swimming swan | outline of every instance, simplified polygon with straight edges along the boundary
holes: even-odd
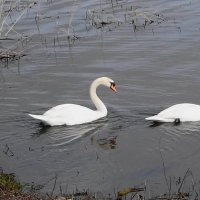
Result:
[[[93,81],[90,87],[90,97],[92,101],[97,109],[98,110],[92,110],[86,107],[80,105],[72,104],[62,104],[54,107],[45,112],[43,115],[37,115],[29,114],[29,116],[42,121],[45,125],[55,126],[60,125],[74,125],[88,123],[104,117],[107,115],[107,109],[103,102],[100,100],[96,93],[96,90],[99,85],[103,85],[108,87],[115,92],[116,92],[115,83],[113,80],[107,77],[101,77]]]
[[[146,120],[148,120],[158,122],[191,122],[200,121],[200,105],[185,103],[181,103],[183,104],[177,104],[170,107],[162,111],[156,115],[146,118]]]

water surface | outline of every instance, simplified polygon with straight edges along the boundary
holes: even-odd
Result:
[[[113,193],[114,189],[124,188],[147,183],[152,190],[156,189],[166,190],[166,185],[163,174],[163,158],[165,163],[167,176],[183,177],[189,167],[198,180],[199,178],[200,123],[186,123],[176,127],[172,124],[164,124],[154,127],[143,119],[171,105],[178,103],[200,103],[199,87],[200,81],[199,55],[200,45],[199,16],[200,2],[196,0],[171,1],[167,0],[131,1],[102,1],[44,1],[40,0],[16,25],[16,30],[27,35],[29,48],[25,51],[26,56],[22,58],[19,62],[15,61],[6,66],[2,63],[0,70],[0,105],[1,109],[0,122],[0,166],[7,171],[16,173],[21,181],[45,185],[43,192],[51,191],[54,184],[54,177],[58,176],[56,189],[58,193],[60,184],[64,190],[72,191],[77,188],[81,190],[89,188],[93,191],[101,191],[105,193]],[[98,94],[106,105],[108,109],[108,117],[93,123],[69,127],[58,127],[44,128],[37,121],[29,118],[28,113],[40,114],[53,106],[64,103],[75,103],[94,108],[89,98],[88,90],[91,82],[96,78],[102,76],[109,76],[116,81],[118,93],[114,94],[104,87],[98,88]],[[99,28],[85,17],[88,10],[95,13],[98,19],[101,13],[107,21],[114,16],[116,21]],[[136,30],[132,21],[124,18],[124,14],[136,8],[141,12],[136,21]],[[162,18],[143,27],[144,15],[147,11],[154,17],[155,12]],[[12,45],[12,41],[1,41],[1,47],[7,47]],[[18,38],[12,31],[9,36],[13,38]],[[20,43],[19,48],[23,48]]]

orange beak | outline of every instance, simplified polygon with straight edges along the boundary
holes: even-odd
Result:
[[[110,87],[112,91],[117,92],[116,88],[117,87],[113,84],[112,83]]]

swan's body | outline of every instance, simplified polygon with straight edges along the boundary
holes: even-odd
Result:
[[[166,109],[162,111],[156,115],[146,118],[146,120],[154,121],[159,122],[176,122],[177,119],[180,122],[191,122],[200,121],[200,105],[185,103],[181,103],[183,104],[177,104]]]
[[[88,123],[99,119],[106,116],[107,114],[107,108],[99,98],[96,93],[96,90],[99,85],[103,85],[109,87],[114,91],[116,92],[115,85],[114,81],[111,79],[106,77],[103,77],[99,78],[94,81],[93,82],[90,87],[90,97],[97,109],[98,110],[92,110],[89,108],[80,105],[72,104],[64,104],[56,106],[52,108],[47,111],[42,115],[35,115],[29,114],[30,116],[43,122],[44,124],[52,126],[63,125],[74,125]]]

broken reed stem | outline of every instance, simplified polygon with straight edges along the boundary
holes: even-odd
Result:
[[[0,37],[2,34],[2,32],[4,24],[6,23],[7,26],[9,26],[6,22],[6,20],[10,14],[10,10],[8,13],[4,18],[3,16],[4,12],[3,14],[3,9],[5,1],[3,1],[1,5],[1,12],[0,17],[0,21],[2,21],[0,31]],[[11,7],[12,1],[11,1],[9,6]]]
[[[22,51],[16,53],[19,55],[25,51],[40,45],[41,46],[43,46],[39,43],[34,45],[23,49]]]
[[[9,52],[10,51],[12,50],[11,49],[18,45],[20,43],[27,39],[31,38],[33,36],[27,36],[29,37],[24,37],[24,38],[18,41],[14,44],[9,47],[10,48],[2,52],[3,53],[5,54]],[[24,50],[20,52],[19,53],[13,50],[12,51],[13,52],[16,54],[22,53]]]
[[[180,193],[180,191],[184,182],[186,178],[188,173],[190,172],[191,174],[190,169],[189,167],[185,174],[183,179],[178,190],[178,193]]]
[[[55,179],[53,188],[51,193],[51,197],[52,197],[56,186],[57,180],[57,175],[55,175]]]
[[[69,20],[68,31],[67,32],[69,37],[70,35],[70,30],[71,26],[73,30],[73,26],[70,24],[72,24],[72,20],[74,15],[75,9],[75,4],[77,1],[78,0],[74,0],[72,8],[71,13]]]
[[[1,11],[0,17],[0,21],[2,21],[0,31],[0,37],[2,35],[2,31],[4,24],[6,20],[9,15],[9,11],[8,14],[6,16],[6,18],[5,16],[3,20],[2,17],[3,19],[3,10],[4,2],[6,1],[3,1],[1,5],[1,9],[0,13]],[[10,3],[10,7],[11,5],[12,0]]]
[[[8,34],[13,28],[21,18],[24,14],[26,12],[26,8],[17,19],[15,22],[9,29],[5,34],[6,38]]]
[[[7,32],[5,33],[5,37],[7,37],[7,35],[11,32],[9,31],[13,31],[18,34],[18,35],[22,35],[18,33],[17,33],[18,32],[14,30],[14,27],[19,21],[26,12],[28,12],[28,10],[31,6],[35,4],[34,2],[27,5],[27,8],[22,11],[22,12],[12,25],[11,27],[7,22],[6,24],[6,21],[12,10],[12,9],[10,9],[5,17],[3,17],[3,9],[5,1],[3,1],[1,5],[1,11],[0,18],[1,24],[0,31],[0,35],[1,37],[4,25],[7,25],[9,28]],[[9,4],[10,8],[11,8],[11,5],[12,6],[16,7],[18,2],[19,4],[20,2],[20,0],[19,1],[15,1],[13,4],[15,5],[12,5],[12,2],[14,1],[10,1],[10,5]]]
[[[164,160],[161,150],[160,146],[161,138],[160,136],[159,143],[159,151],[162,161],[163,171],[166,184],[167,184],[168,192],[169,197],[170,197],[171,189],[171,187],[169,185],[166,173],[166,169]]]

